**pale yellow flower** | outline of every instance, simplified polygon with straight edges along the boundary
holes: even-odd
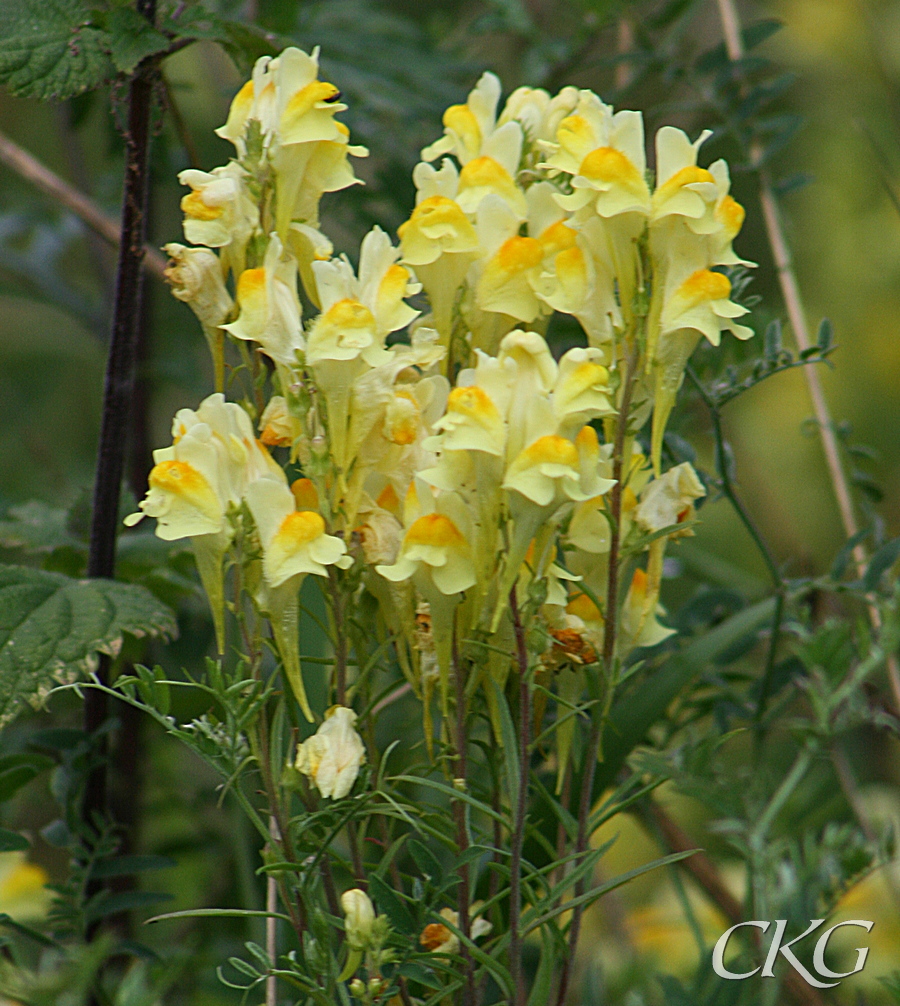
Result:
[[[181,208],[185,215],[183,225],[186,239],[191,243],[209,247],[244,246],[258,224],[258,209],[246,186],[246,174],[238,164],[233,162],[209,172],[189,168],[178,174],[180,184],[191,187],[191,192],[181,199]]]
[[[665,611],[658,603],[658,593],[648,579],[647,573],[638,567],[634,572],[631,584],[621,612],[619,649],[625,653],[634,648],[654,646],[674,634],[675,630],[661,625],[658,620],[658,615],[664,615]]]
[[[258,425],[260,432],[260,440],[266,447],[290,447],[299,433],[299,423],[289,412],[284,397],[275,395],[271,398],[261,416]]]
[[[225,514],[230,505],[239,503],[249,482],[259,479],[283,478],[281,470],[272,460],[265,447],[255,439],[249,417],[239,405],[226,402],[223,395],[217,393],[206,398],[196,412],[187,409],[179,410],[173,422],[173,446],[154,451],[155,465],[150,474],[148,494],[139,505],[140,512],[129,516],[125,522],[131,526],[147,515],[157,519],[156,535],[167,540],[217,533],[225,530]]]
[[[380,228],[375,226],[364,239],[361,246],[358,280],[347,258],[313,264],[322,312],[316,319],[308,336],[307,361],[314,365],[321,361],[349,361],[358,359],[373,367],[390,359],[383,340],[389,333],[404,327],[419,314],[403,301],[419,289],[409,271],[397,263],[400,252]]]
[[[552,98],[543,88],[520,87],[511,93],[496,123],[501,126],[510,121],[516,121],[521,125],[527,142],[533,144],[541,140],[550,141],[554,140],[560,122],[574,111],[577,106],[580,96],[577,88],[568,85]]]
[[[337,705],[327,711],[325,720],[315,734],[298,746],[295,767],[310,779],[323,797],[339,800],[347,796],[355,783],[361,766],[365,761],[365,747],[355,727],[357,715],[352,709]]]
[[[500,79],[493,73],[485,72],[468,96],[466,104],[449,106],[442,116],[446,134],[421,152],[422,160],[432,161],[444,154],[453,153],[462,165],[479,156],[487,139],[493,134],[496,126],[496,111],[501,91]]]
[[[693,144],[684,132],[674,127],[664,126],[656,133],[657,172],[655,190],[652,197],[651,223],[655,224],[671,216],[683,218],[695,234],[707,234],[716,230],[715,209],[719,196],[719,188],[716,178],[711,171],[697,166],[698,149],[713,132],[705,129]]]
[[[340,135],[333,115],[347,107],[339,101],[340,93],[333,84],[318,80],[318,47],[311,55],[290,46],[275,58],[263,56],[255,64],[251,79],[245,83],[232,101],[226,123],[215,131],[217,135],[232,142],[241,158],[246,154],[246,129],[251,120],[258,120],[265,142],[270,143],[274,139],[286,144],[307,143],[324,140],[338,140]]]
[[[176,243],[168,243],[163,248],[170,260],[165,272],[165,277],[175,298],[189,305],[206,330],[218,328],[225,321],[233,306],[233,301],[225,286],[219,258],[206,248],[192,248]]]
[[[237,296],[239,315],[235,321],[222,327],[234,337],[259,344],[261,350],[275,362],[286,367],[297,366],[297,352],[304,350],[305,342],[302,334],[301,307],[297,292],[297,262],[292,256],[284,256],[281,242],[276,234],[271,234],[263,267],[243,270],[237,281]]]
[[[485,255],[479,263],[479,273],[475,289],[475,303],[481,311],[500,313],[521,322],[531,322],[546,310],[534,291],[544,259],[544,249],[537,239],[519,234],[521,219],[499,195],[489,194],[479,204],[477,216],[477,233]]]
[[[261,479],[246,487],[245,498],[257,527],[263,548],[263,570],[265,578],[270,587],[277,588],[292,578],[310,573],[326,577],[328,565],[339,564],[346,553],[346,547],[342,539],[326,533],[324,519],[315,511],[296,511],[295,498],[286,482],[269,479]]]
[[[420,571],[431,581],[440,593],[448,596],[457,594],[473,586],[476,580],[473,570],[473,557],[469,541],[456,522],[445,513],[434,511],[417,518],[405,532],[397,560],[393,565],[380,565],[375,568],[385,578],[397,582],[407,580]],[[447,496],[440,501],[446,504]]]
[[[427,951],[437,954],[451,955],[459,953],[460,947],[459,938],[443,923],[432,923],[427,925],[420,936],[419,942]],[[476,902],[471,906],[472,910],[469,934],[471,939],[475,940],[489,934],[493,924],[477,915],[477,909],[480,903]],[[458,928],[459,924],[458,913],[448,908],[443,908],[439,914],[441,918]]]
[[[602,217],[611,217],[624,213],[647,214],[650,208],[650,193],[644,177],[646,167],[642,116],[639,112],[623,111],[615,113],[592,92],[584,90],[580,92],[577,109],[559,123],[554,143],[542,143],[548,155],[543,165],[548,168],[571,176],[572,195],[558,197],[561,206],[573,211],[589,205]]]
[[[47,886],[50,880],[45,870],[37,864],[28,861],[24,852],[0,852],[0,912],[7,914],[16,922],[29,923],[45,918],[54,896]]]
[[[730,301],[731,284],[728,278],[721,273],[703,269],[693,273],[667,298],[663,306],[661,321],[661,342],[668,333],[688,329],[701,333],[712,345],[719,345],[722,331],[729,331],[739,339],[748,339],[754,334],[751,328],[739,324],[734,320],[748,314],[748,309]]]
[[[459,179],[457,168],[445,158],[439,171],[423,161],[412,172],[417,191],[416,207],[408,220],[398,228],[402,260],[414,269],[428,296],[436,326],[445,343],[449,340],[454,303],[471,264],[479,255],[479,243],[475,228],[456,200]]]
[[[640,502],[634,511],[634,520],[645,532],[654,533],[669,527],[692,520],[694,512],[694,502],[707,494],[692,465],[684,462],[668,470],[661,476],[651,481],[642,492]],[[677,537],[693,534],[689,529],[673,532],[669,537]]]

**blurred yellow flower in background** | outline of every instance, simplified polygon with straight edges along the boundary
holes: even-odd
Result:
[[[0,853],[0,912],[8,915],[17,922],[28,922],[41,919],[46,915],[52,896],[46,886],[50,878],[42,867],[27,860],[25,853],[19,852]]]

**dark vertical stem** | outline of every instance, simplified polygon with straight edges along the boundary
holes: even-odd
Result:
[[[135,71],[128,88],[125,173],[120,246],[118,259],[113,320],[104,390],[103,411],[94,490],[88,573],[92,577],[110,577],[114,575],[120,492],[125,463],[135,359],[137,328],[140,311],[149,172],[148,168],[154,83],[156,68],[154,60],[145,60]],[[87,779],[83,808],[83,820],[90,829],[96,817],[105,815],[107,804],[107,780],[104,751]],[[86,732],[94,733],[107,717],[107,702],[103,692],[91,689],[85,695],[84,726]],[[155,0],[137,0],[137,11],[152,22],[155,17]],[[108,679],[109,659],[103,657],[96,672],[103,683]]]
[[[528,676],[529,665],[526,641],[517,601],[516,587],[510,591],[510,609],[513,621],[519,677],[519,732],[518,742],[519,776],[514,817],[510,865],[510,900],[509,921],[510,943],[510,970],[513,983],[513,995],[512,1006],[526,1006],[527,998],[522,961],[522,942],[520,930],[521,902],[521,869],[524,839],[529,773],[529,754],[531,727],[531,699]]]
[[[623,455],[635,378],[636,354],[632,354],[625,367],[624,386],[617,420],[613,449],[613,478],[615,482],[610,491],[611,526],[604,633],[603,665],[607,689],[612,688],[618,621],[619,567],[620,555],[620,531],[622,500]],[[592,800],[595,774],[602,741],[602,718],[594,711],[592,720],[582,773],[575,854],[580,857],[587,849],[589,839],[588,822]],[[568,936],[568,952],[563,962],[556,998],[557,1006],[563,1006],[566,1000],[579,937],[583,906],[579,904],[573,909]],[[588,878],[583,878],[575,884],[573,896],[576,900],[584,893]]]
[[[467,759],[465,670],[459,657],[454,630],[452,656],[455,697],[455,737],[456,757],[454,767],[454,786],[465,787],[467,778]],[[458,867],[459,880],[457,905],[458,927],[467,940],[470,936],[469,902],[470,894],[470,870],[468,862]],[[464,960],[464,985],[462,997],[462,1006],[476,1006],[477,998],[473,963],[469,947],[463,943],[459,951]],[[461,857],[469,848],[465,804],[463,800],[454,800],[452,807],[456,827],[458,852]]]

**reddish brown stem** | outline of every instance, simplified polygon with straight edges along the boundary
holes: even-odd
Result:
[[[603,664],[607,688],[612,688],[618,619],[620,532],[622,497],[623,455],[634,383],[636,355],[632,354],[625,368],[624,384],[613,446],[613,478],[615,482],[610,492],[611,528],[604,633]],[[586,851],[589,839],[588,826],[596,769],[602,742],[602,721],[595,711],[592,715],[592,720],[582,773],[575,854],[579,856]],[[568,936],[568,953],[562,965],[556,999],[557,1006],[563,1006],[567,998],[580,932],[580,928],[584,907],[578,903],[573,910]],[[576,883],[573,894],[575,900],[585,893],[587,878],[583,878]]]
[[[526,639],[517,602],[516,587],[510,591],[510,609],[513,622],[519,678],[519,729],[518,744],[519,776],[514,815],[510,868],[510,898],[509,921],[510,943],[510,969],[513,985],[513,995],[512,1006],[526,1006],[527,994],[522,963],[522,942],[520,930],[521,904],[521,873],[527,803],[527,794],[529,774],[529,754],[531,727],[531,699],[528,677],[529,666]]]

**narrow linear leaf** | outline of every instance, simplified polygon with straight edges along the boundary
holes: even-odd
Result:
[[[256,910],[231,909],[196,909],[190,910],[178,911],[155,916],[145,920],[145,924],[149,924],[183,918],[203,918],[208,917],[231,918],[276,918],[290,923],[291,919],[286,914]]]

